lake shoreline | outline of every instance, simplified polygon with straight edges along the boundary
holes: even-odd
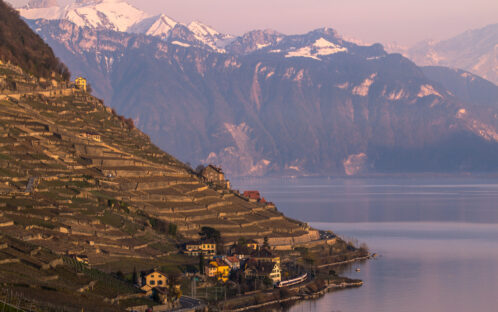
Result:
[[[296,303],[300,301],[312,300],[317,299],[334,290],[360,287],[365,283],[361,280],[348,278],[346,277],[337,277],[337,279],[332,280],[319,278],[306,283],[287,288],[274,289],[270,292],[273,293],[283,290],[290,292],[297,292],[299,293],[286,298],[282,298],[274,300],[264,300],[255,304],[244,306],[242,307],[226,308],[227,303],[229,306],[239,300],[241,298],[235,298],[224,303],[218,306],[227,311],[235,312],[252,311],[266,307],[276,306],[278,305]],[[317,269],[353,263],[370,259],[372,259],[372,254],[367,256],[354,258],[349,260],[321,265],[316,267]],[[256,296],[260,294],[252,294]]]

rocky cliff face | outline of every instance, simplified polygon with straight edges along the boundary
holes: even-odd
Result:
[[[232,175],[262,175],[274,173],[295,175],[312,174],[342,174],[353,175],[371,172],[440,172],[485,171],[498,169],[495,159],[497,107],[475,101],[474,95],[461,96],[401,55],[386,53],[380,45],[362,46],[343,40],[333,29],[320,29],[303,35],[287,36],[271,31],[255,31],[238,38],[232,38],[214,48],[185,25],[175,25],[166,36],[152,36],[78,27],[67,21],[38,21],[31,22],[32,27],[47,41],[76,74],[88,77],[95,91],[121,113],[132,117],[139,128],[149,134],[156,143],[181,159],[193,163],[208,162],[222,165]]]

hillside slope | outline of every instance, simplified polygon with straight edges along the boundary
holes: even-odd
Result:
[[[10,62],[19,66],[27,72],[39,77],[49,78],[53,75],[61,77],[64,79],[69,79],[70,74],[66,66],[59,61],[55,56],[52,50],[38,35],[31,31],[28,25],[20,19],[18,13],[2,0],[0,3],[0,61],[5,62]]]
[[[56,89],[40,90],[37,84],[33,84],[28,92],[11,90],[2,90],[8,95],[0,95],[2,160],[2,181],[9,186],[3,198],[20,198],[16,194],[24,190],[31,181],[36,180],[37,184],[24,196],[28,202],[40,202],[35,206],[52,206],[58,211],[66,211],[70,217],[66,224],[65,218],[58,219],[54,226],[65,225],[71,229],[75,213],[88,220],[88,227],[92,227],[92,218],[97,218],[105,213],[110,201],[124,204],[128,210],[176,224],[179,233],[186,237],[197,238],[202,225],[218,228],[227,242],[236,240],[240,237],[262,238],[266,236],[273,238],[288,238],[291,243],[293,237],[303,236],[303,241],[309,240],[308,231],[303,224],[287,219],[279,212],[248,201],[229,190],[216,190],[206,184],[181,163],[151,144],[149,138],[134,127],[132,123],[115,114],[98,100],[69,86]],[[29,84],[31,78],[11,71],[8,78]],[[122,232],[126,227],[124,221],[119,227]],[[7,72],[10,68],[1,68]]]

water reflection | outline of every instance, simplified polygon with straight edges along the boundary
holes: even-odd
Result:
[[[351,277],[363,279],[366,283],[363,287],[342,292],[332,293],[312,303],[303,302],[289,309],[290,312],[305,311],[329,311],[333,310],[350,311],[496,311],[498,283],[498,225],[484,224],[410,223],[398,223],[336,224],[312,223],[316,227],[330,229],[347,236],[353,236],[366,243],[374,250],[380,253],[381,257],[361,265],[361,273],[348,269],[343,273]]]
[[[475,222],[498,223],[498,210],[496,206],[498,199],[498,185],[495,180],[487,179],[452,179],[448,178],[442,179],[340,179],[301,178],[297,179],[257,179],[235,180],[234,185],[242,190],[257,189],[268,199],[276,203],[279,209],[292,217],[309,221],[348,222],[422,221],[434,221]]]
[[[365,284],[360,288],[330,293],[318,300],[299,303],[287,309],[291,312],[306,311],[399,311],[403,312],[428,311],[498,311],[498,185],[495,180],[481,179],[349,179],[311,179],[239,181],[234,182],[242,189],[259,189],[267,199],[274,201],[282,212],[293,217],[308,221],[315,227],[332,230],[340,235],[367,243],[370,248],[381,255],[378,259],[343,269],[343,274],[364,280]],[[357,266],[361,266],[360,273],[354,270]]]

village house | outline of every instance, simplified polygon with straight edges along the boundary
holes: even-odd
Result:
[[[141,273],[141,289],[147,292],[150,292],[153,288],[158,287],[163,287],[167,285],[167,276],[163,273],[159,271],[156,269],[151,269],[153,270],[146,271]]]
[[[230,181],[225,179],[225,176],[221,168],[222,167],[217,167],[213,165],[208,165],[208,166],[204,168],[201,172],[201,176],[208,182],[210,182],[224,188],[229,189],[230,189]]]
[[[87,90],[87,81],[86,79],[82,77],[79,77],[75,79],[75,85],[78,89],[83,91],[86,92]]]
[[[203,241],[199,241],[189,242],[185,244],[185,249],[184,253],[190,256],[198,256],[202,254],[203,256],[208,257],[212,257],[216,255],[216,244],[214,241],[210,240],[207,240]]]
[[[228,256],[224,257],[225,262],[228,264],[231,270],[239,270],[240,268],[240,260],[238,257],[234,256]]]
[[[267,262],[257,261],[251,258],[246,264],[244,274],[246,279],[258,278],[262,279],[264,278],[268,278],[272,280],[274,285],[275,284],[281,281],[281,269],[279,263],[271,262]]]
[[[206,265],[204,271],[205,275],[212,278],[216,277],[217,270],[217,266],[213,265],[215,264],[208,263],[208,265]]]
[[[243,196],[243,197],[247,198],[250,202],[253,202],[262,204],[271,208],[275,208],[275,205],[271,202],[267,202],[265,198],[261,196],[260,192],[256,190],[251,190],[249,191],[244,191]]]
[[[259,246],[258,242],[252,239],[250,239],[246,241],[245,244],[248,248],[250,248],[254,250],[257,250]]]
[[[208,277],[215,277],[219,280],[224,282],[228,281],[228,279],[230,272],[230,267],[224,260],[220,258],[217,258],[212,261],[210,261],[205,271]]]
[[[235,256],[240,260],[248,259],[253,252],[255,250],[245,245],[233,244],[229,249],[229,255],[234,256]]]
[[[258,202],[261,200],[261,196],[259,191],[253,190],[251,191],[244,191],[243,196],[247,198],[250,202]]]
[[[260,262],[271,262],[280,264],[280,257],[274,254],[267,248],[261,248],[261,249],[254,251],[250,256],[251,260],[259,261]]]

